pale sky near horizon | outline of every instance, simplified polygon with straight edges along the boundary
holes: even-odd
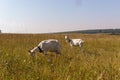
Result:
[[[120,0],[0,0],[0,30],[5,33],[44,33],[55,32],[72,31],[77,30],[96,29],[105,29],[114,28],[112,29],[120,28]]]

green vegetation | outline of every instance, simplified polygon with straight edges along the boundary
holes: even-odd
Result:
[[[78,47],[71,48],[68,43],[64,40],[64,35],[66,34],[0,34],[0,80],[120,80],[120,36],[118,35],[97,34],[91,34],[93,35],[87,34],[67,34],[72,38],[82,38],[85,42],[85,43],[82,49]],[[27,51],[31,49],[37,45],[40,41],[46,39],[50,39],[48,38],[53,38],[58,39],[61,44],[62,48],[62,55],[56,55],[53,53],[48,52],[48,55],[44,56],[38,52],[37,52],[35,57],[30,56]]]

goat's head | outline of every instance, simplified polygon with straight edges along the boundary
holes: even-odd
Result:
[[[65,38],[66,42],[70,42],[72,40],[68,37],[70,36],[65,35]]]
[[[65,40],[67,40],[69,38],[66,34],[65,36]]]
[[[32,56],[36,55],[35,54],[35,52],[33,52],[30,50],[28,50],[29,54]]]

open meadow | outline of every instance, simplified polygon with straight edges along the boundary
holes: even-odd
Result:
[[[97,34],[66,34],[68,35],[72,38],[80,38],[84,40],[85,42],[81,50],[79,47],[77,47],[71,48],[69,44],[67,43],[66,42],[64,38],[65,34],[0,34],[0,80],[120,80],[120,35]],[[48,52],[47,55],[44,56],[38,52],[37,52],[35,56],[33,57],[28,54],[28,51],[38,45],[40,41],[47,39],[53,39],[51,38],[58,39],[62,47],[62,55],[57,55],[56,57],[55,53]]]

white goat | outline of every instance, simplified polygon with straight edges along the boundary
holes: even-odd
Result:
[[[34,55],[36,51],[40,51],[39,52],[44,54],[47,54],[45,53],[49,51],[50,52],[56,52],[56,54],[61,54],[60,48],[61,48],[59,43],[58,40],[54,39],[47,39],[49,40],[44,40],[39,43],[38,46],[37,46],[31,50],[29,50],[29,53],[32,55]]]
[[[66,43],[67,42],[69,42],[71,47],[76,46],[82,47],[84,42],[82,39],[71,39],[67,36],[65,36]]]

